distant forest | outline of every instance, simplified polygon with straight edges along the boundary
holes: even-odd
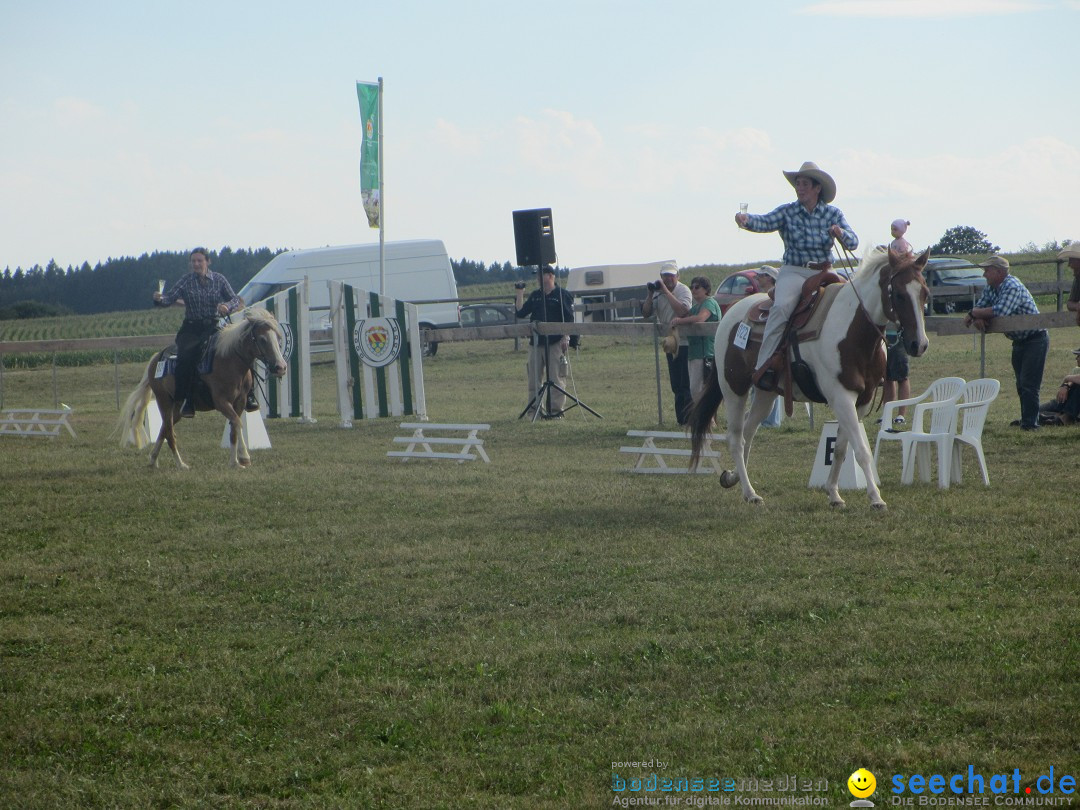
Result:
[[[159,278],[166,281],[166,289],[188,271],[188,252],[155,252],[137,257],[111,258],[92,267],[85,262],[79,267],[62,268],[52,260],[44,267],[36,265],[28,269],[5,269],[0,277],[0,320],[70,313],[83,314],[141,309],[148,307]],[[237,292],[276,255],[285,251],[265,248],[255,250],[224,248],[211,252],[211,269],[225,276]],[[486,264],[464,258],[450,261],[459,286],[524,278],[524,271],[508,262]]]

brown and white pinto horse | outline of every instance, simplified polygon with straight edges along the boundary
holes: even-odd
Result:
[[[865,257],[849,283],[840,288],[824,320],[819,339],[799,344],[801,358],[812,368],[818,387],[839,421],[834,460],[825,486],[832,506],[844,506],[838,487],[838,478],[849,444],[865,476],[870,505],[881,510],[886,507],[878,489],[870,448],[858,420],[868,412],[885,370],[883,327],[889,320],[901,325],[908,354],[920,357],[929,347],[922,314],[928,293],[922,272],[930,251],[916,258],[909,254],[898,254],[878,246]],[[769,412],[778,393],[757,390],[749,414],[745,411],[757,354],[735,347],[735,333],[749,311],[763,296],[755,295],[739,301],[724,314],[715,335],[716,370],[699,396],[689,419],[692,436],[692,465],[696,463],[721,400],[725,401],[728,445],[737,469],[723,472],[720,484],[729,487],[740,481],[744,498],[751,503],[763,502],[749,481],[746,468],[751,445],[759,424]],[[792,396],[801,402],[808,399],[796,385]]]
[[[203,392],[196,396],[196,409],[200,411],[217,410],[225,416],[231,426],[230,441],[232,467],[250,466],[250,456],[243,436],[241,418],[247,396],[253,385],[252,365],[257,360],[263,362],[268,372],[279,377],[285,373],[286,365],[281,352],[282,328],[267,310],[247,310],[244,320],[228,326],[216,335],[212,370],[208,373],[199,375],[209,389],[209,398]],[[179,453],[173,428],[179,416],[182,403],[173,400],[174,376],[170,373],[157,378],[155,371],[158,364],[165,358],[167,350],[162,350],[151,359],[140,383],[128,398],[117,424],[122,447],[132,443],[139,450],[150,441],[143,423],[145,412],[152,397],[156,399],[162,422],[162,426],[150,456],[150,466],[155,468],[163,442],[167,442],[179,469],[189,469]]]

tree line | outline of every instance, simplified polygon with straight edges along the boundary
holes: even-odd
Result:
[[[36,265],[26,270],[6,268],[0,276],[0,320],[67,314],[85,314],[142,309],[148,307],[159,280],[164,280],[167,289],[188,271],[189,252],[160,251],[136,257],[110,258],[93,266],[85,261],[81,266],[62,268],[53,259],[45,266]],[[211,270],[226,276],[235,291],[240,290],[249,280],[283,249],[233,249],[227,246],[211,252]],[[527,271],[508,262],[488,264],[464,258],[450,261],[458,284],[463,285],[527,279]]]
[[[147,307],[159,279],[165,280],[166,289],[188,271],[188,252],[160,251],[135,257],[110,258],[91,267],[87,261],[78,267],[61,268],[53,259],[44,267],[36,265],[27,270],[6,268],[0,276],[0,320],[72,313],[85,314],[142,309]],[[227,246],[211,253],[211,269],[225,276],[237,292],[283,248],[233,249]],[[508,261],[488,263],[463,258],[450,261],[459,286],[485,283],[531,280],[530,268],[521,268]],[[973,255],[997,252],[999,247],[991,243],[985,234],[970,226],[954,226],[930,249],[933,255]],[[1057,250],[1069,243],[1067,239],[1062,245],[1048,243],[1041,250]],[[1039,252],[1039,248],[1030,243],[1023,252]],[[566,268],[555,268],[560,276],[566,276]]]

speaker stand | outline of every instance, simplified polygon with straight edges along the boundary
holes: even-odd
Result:
[[[550,379],[549,368],[549,360],[550,344],[544,344],[544,381],[518,418],[522,418],[531,411],[533,424],[539,418],[557,418],[574,407],[581,407],[598,418],[603,419],[601,415],[575,396]],[[551,402],[551,389],[559,391],[569,400],[573,403],[563,408],[558,414],[552,413]],[[529,352],[533,350],[532,345]]]

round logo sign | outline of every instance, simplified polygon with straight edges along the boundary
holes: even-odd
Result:
[[[284,336],[283,344],[281,348],[284,361],[288,364],[290,358],[294,347],[294,341],[293,332],[291,326],[288,322],[279,322]]]
[[[367,365],[375,367],[383,367],[393,362],[398,358],[402,345],[401,331],[397,320],[390,318],[371,318],[357,322],[353,332],[353,342],[354,348],[361,360]]]

